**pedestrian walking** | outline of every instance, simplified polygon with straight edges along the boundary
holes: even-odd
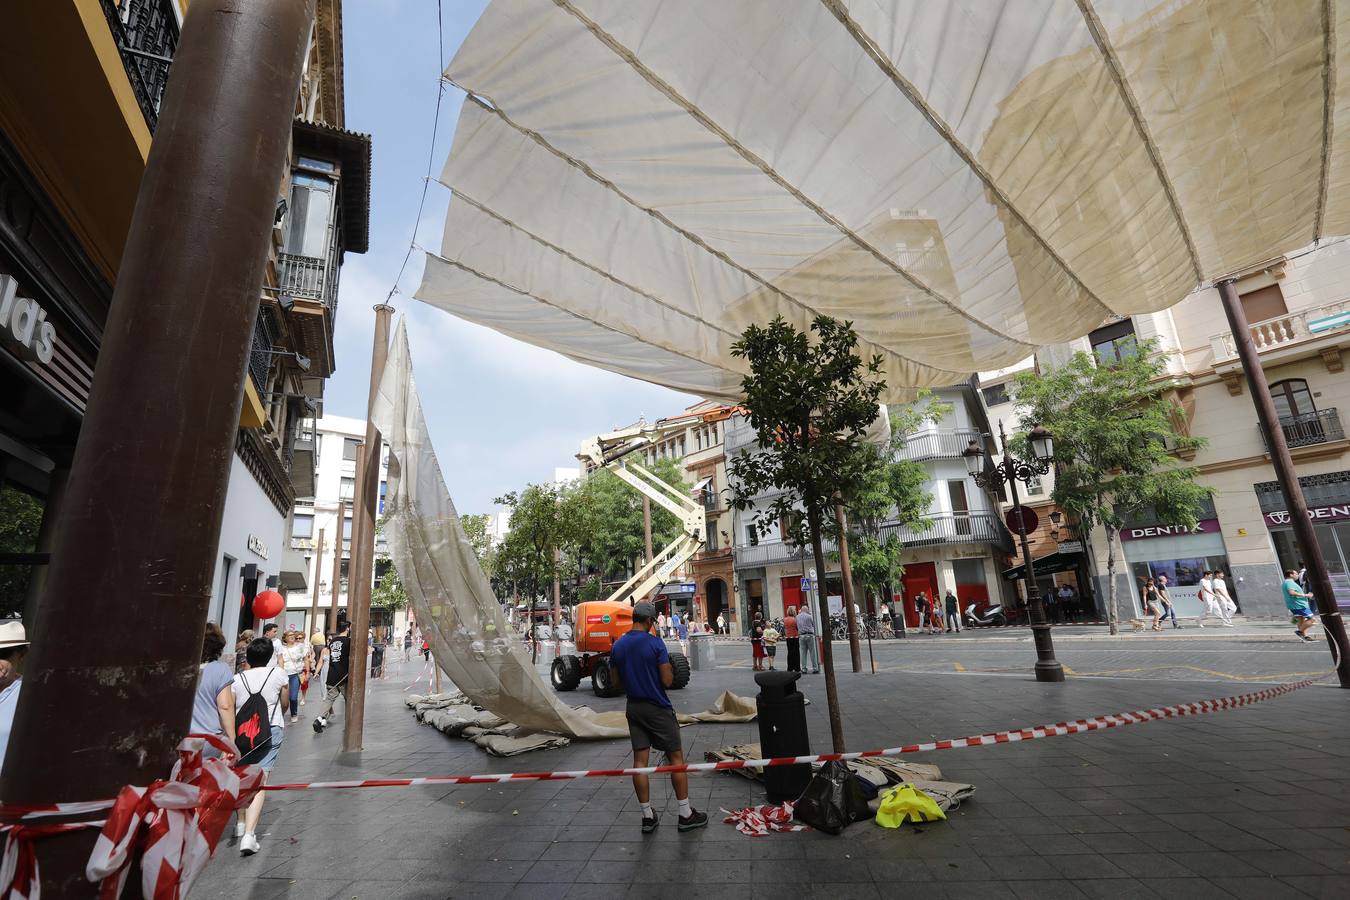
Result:
[[[191,722],[191,733],[220,735],[230,742],[235,741],[235,701],[233,689],[235,674],[233,666],[221,659],[226,643],[225,637],[219,626],[213,623],[206,623]],[[219,755],[215,748],[208,748],[208,756]]]
[[[1293,569],[1286,571],[1286,577],[1282,585],[1285,607],[1290,611],[1297,635],[1303,642],[1313,642],[1313,639],[1308,637],[1306,632],[1317,622],[1310,606],[1312,594],[1304,590],[1298,580],[1299,572]]]
[[[959,603],[957,598],[953,592],[949,589],[944,596],[946,633],[954,632],[959,633],[961,630],[960,624]]]
[[[676,615],[676,631],[681,647],[681,652],[688,655],[687,640],[688,642],[689,629],[688,616],[682,617]]]
[[[768,670],[773,671],[775,666],[777,644],[781,636],[780,632],[775,627],[771,621],[764,627],[762,635],[764,650],[768,663]]]
[[[238,763],[256,765],[263,769],[265,782],[276,761],[283,742],[287,699],[288,680],[282,668],[274,664],[274,647],[270,639],[264,637],[253,640],[246,652],[249,669],[235,675],[232,682],[234,696],[236,741],[241,753]],[[241,815],[235,829],[241,855],[247,856],[258,852],[260,845],[256,833],[266,792],[259,791]]]
[[[404,662],[410,662],[411,656],[411,651],[413,643],[412,629],[411,626],[405,631],[403,640],[404,654]]]
[[[914,603],[916,614],[918,618],[918,627],[920,631],[923,631],[927,625],[929,610],[929,601],[921,590],[914,598]]]
[[[665,689],[673,684],[674,673],[664,641],[649,633],[655,616],[655,608],[650,602],[642,601],[633,606],[633,628],[614,643],[610,657],[610,664],[614,682],[626,695],[626,714],[634,756],[634,767],[643,768],[649,765],[650,751],[654,748],[665,753],[667,765],[683,766],[684,759],[678,722]],[[689,799],[687,772],[671,772],[672,785],[679,805],[678,831],[686,832],[707,826],[707,815],[692,808]],[[643,833],[652,833],[659,826],[659,817],[650,801],[650,783],[648,775],[633,775],[633,786],[641,808],[641,829]]]
[[[1180,629],[1175,612],[1175,605],[1165,584],[1159,586],[1155,585],[1157,592],[1158,599],[1161,605],[1161,613],[1159,619],[1159,624],[1169,618],[1174,629]]]
[[[1213,586],[1216,602],[1227,615],[1226,622],[1231,628],[1231,615],[1237,612],[1237,607],[1228,590],[1224,572],[1216,570],[1213,577]]]
[[[249,628],[240,632],[237,638],[235,653],[235,661],[234,668],[235,672],[246,670],[248,666],[246,655],[247,648],[255,638],[255,632]]]
[[[757,612],[751,626],[749,636],[752,652],[752,663],[754,671],[763,671],[765,653],[763,644],[764,624],[761,615]]]
[[[1160,599],[1156,580],[1152,578],[1146,578],[1142,586],[1141,595],[1144,615],[1153,617],[1151,627],[1153,631],[1161,631],[1162,604]]]
[[[659,614],[657,621],[660,637],[664,638],[668,637],[669,631],[669,619],[664,611]]]
[[[719,613],[716,619],[717,633],[724,635],[728,634],[726,620],[723,614]]]
[[[787,662],[786,667],[788,671],[801,672],[800,651],[800,633],[798,621],[796,615],[796,607],[788,607],[783,623],[783,636],[787,649]]]
[[[1203,573],[1198,586],[1198,598],[1201,609],[1199,619],[1199,627],[1204,628],[1207,617],[1211,615],[1219,618],[1222,622],[1225,617],[1216,601],[1213,587],[1212,572],[1206,569]],[[1231,628],[1231,622],[1227,623]]]
[[[22,621],[12,620],[0,624],[0,765],[2,765],[13,728],[14,718],[21,690],[23,661],[30,645]]]
[[[284,644],[278,630],[278,626],[274,623],[269,623],[263,627],[262,637],[268,640],[273,646],[273,655],[270,664],[277,667],[283,666],[284,652]]]
[[[818,637],[816,624],[809,607],[804,607],[796,614],[796,624],[799,636],[799,647],[802,654],[802,659],[800,671],[807,671],[805,667],[809,664],[811,674],[819,674],[820,670]]]
[[[1076,615],[1076,609],[1075,598],[1073,590],[1067,583],[1060,585],[1057,594],[1059,607],[1063,612],[1066,622],[1071,621]]]
[[[302,675],[305,670],[309,651],[299,632],[289,630],[284,633],[282,640],[282,651],[280,664],[288,680],[290,718],[291,722],[297,722]]]
[[[1160,602],[1164,602],[1168,605],[1175,606],[1175,602],[1170,593],[1170,585],[1168,576],[1164,573],[1160,573],[1156,578],[1155,583],[1158,597],[1160,598]]]
[[[348,696],[347,691],[349,671],[351,640],[350,635],[350,623],[341,619],[338,624],[338,634],[331,639],[323,654],[323,659],[328,663],[328,672],[326,681],[327,691],[324,702],[319,715],[312,724],[314,731],[319,734],[326,728],[337,698],[341,696],[346,704]]]

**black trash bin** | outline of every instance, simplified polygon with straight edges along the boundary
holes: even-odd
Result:
[[[765,671],[753,676],[761,689],[756,699],[762,757],[770,758],[807,755],[811,753],[805,711],[805,697],[795,686],[801,673],[786,671]],[[765,767],[764,772],[767,799],[772,803],[798,799],[812,776],[812,768],[810,764]]]

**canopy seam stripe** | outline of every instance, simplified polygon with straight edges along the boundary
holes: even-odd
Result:
[[[740,339],[739,334],[700,316],[682,309],[663,299],[621,279],[584,259],[532,232],[451,185],[445,185],[454,195],[495,220],[519,232],[535,242],[616,284],[676,314],[721,333],[733,339]],[[910,358],[863,338],[864,343],[908,363],[945,375],[960,379],[961,373],[939,368]],[[804,304],[799,304],[800,308],[813,315],[817,314]]]
[[[602,28],[574,7],[569,0],[554,0],[556,5],[573,16],[603,44],[660,93],[747,162],[759,170],[782,189],[823,221],[832,226],[860,249],[868,253],[912,285],[978,328],[1000,339],[1033,349],[1041,346],[1037,342],[1018,339],[997,329],[968,312],[873,246],[831,213],[809,198],[765,161],[736,140],[733,136],[641,62],[635,54]]]
[[[578,320],[631,340],[657,348],[714,370],[733,373],[738,375],[743,374],[650,339],[630,333],[590,318],[571,310],[560,304],[513,285],[487,274],[459,261],[450,259],[435,253],[428,251],[426,255],[502,288],[550,307]]]
[[[485,111],[496,115],[507,125],[565,163],[613,193],[632,207],[646,214],[699,248],[713,256],[812,318],[822,314],[811,306],[768,281],[761,275],[737,262],[723,251],[711,246],[699,235],[680,226],[660,211],[643,205],[613,182],[598,173],[586,162],[570,155],[552,144],[543,135],[516,122],[490,97],[485,98],[448,77],[448,82],[466,93],[466,99]],[[951,375],[956,380],[962,380],[968,374],[929,364],[907,356],[861,333],[860,338],[879,352],[911,365],[927,369],[941,376]],[[438,181],[453,192],[459,193],[455,187]],[[932,384],[945,383],[935,379]]]
[[[1109,315],[1115,312],[1081,281],[1077,274],[1051,246],[1047,240],[1026,218],[997,184],[990,173],[980,164],[973,154],[956,136],[950,127],[925,100],[915,86],[903,76],[876,43],[851,16],[840,0],[820,0],[883,73],[924,118],[938,135],[984,185],[999,205],[1006,209],[1084,294]]]
[[[1331,0],[1323,0],[1322,8],[1323,12],[1323,133],[1318,201],[1315,217],[1313,236],[1314,241],[1320,241],[1324,227],[1324,221],[1330,185],[1331,146],[1334,132],[1334,106],[1337,76],[1335,47],[1336,33],[1335,18]]]
[[[1082,16],[1124,103],[1128,110],[1133,124],[1148,154],[1166,196],[1175,221],[1185,243],[1197,283],[1202,283],[1205,279],[1193,236],[1184,215],[1172,181],[1163,162],[1161,152],[1146,123],[1136,95],[1126,79],[1123,66],[1106,30],[1090,0],[1076,0]]]

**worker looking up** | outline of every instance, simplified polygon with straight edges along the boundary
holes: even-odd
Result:
[[[644,601],[633,606],[633,628],[614,643],[610,659],[615,684],[621,687],[627,698],[626,713],[634,755],[634,766],[640,768],[648,766],[650,750],[654,747],[666,754],[667,764],[679,766],[684,764],[679,726],[666,690],[674,681],[674,673],[664,641],[649,632],[657,616],[654,604]],[[691,808],[688,796],[688,775],[684,772],[673,772],[670,776],[679,807],[678,831],[684,832],[707,826],[707,815]],[[659,825],[659,817],[651,805],[649,776],[633,775],[634,789],[642,811],[642,833],[651,833]]]

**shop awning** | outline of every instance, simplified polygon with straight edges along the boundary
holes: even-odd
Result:
[[[1041,557],[1034,559],[1034,567],[1038,577],[1053,574],[1074,571],[1085,564],[1084,553],[1077,551],[1065,551],[1061,549]],[[1014,581],[1025,578],[1025,564],[1021,564],[1003,571],[1003,580]]]
[[[1077,338],[1112,317],[1166,309],[1198,286],[1350,229],[1350,87],[1335,75],[1350,58],[1350,2],[1325,0],[1025,0],[991,6],[986,0],[493,0],[450,64],[445,76],[468,92],[441,180],[453,190],[440,254],[428,254],[419,298],[456,315],[602,368],[709,397],[738,397],[744,366],[729,350],[746,326],[781,315],[802,328],[820,312],[854,321],[864,354],[881,356],[892,401],[920,386],[956,383],[967,373],[1013,365],[1044,345]]]

